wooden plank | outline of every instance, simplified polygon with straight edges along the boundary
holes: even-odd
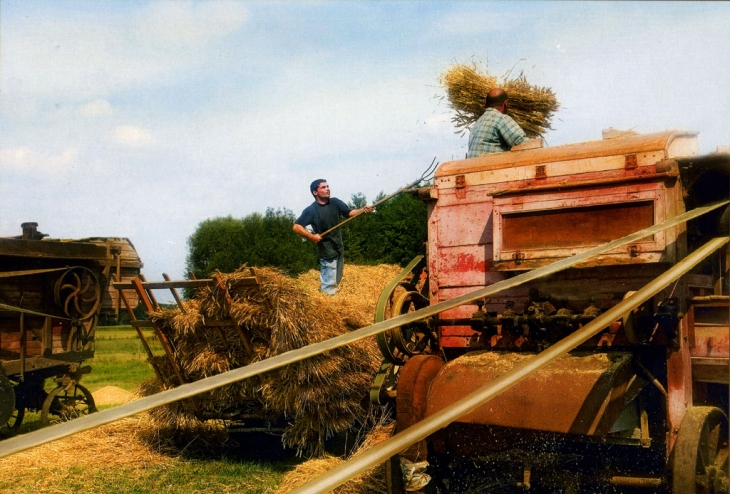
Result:
[[[531,269],[548,264],[551,259],[575,255],[588,248],[665,220],[667,195],[661,182],[609,188],[598,191],[591,189],[499,198],[494,198],[494,249],[495,271]],[[667,232],[659,232],[632,244],[592,260],[582,267],[612,263],[623,263],[672,262],[675,257],[674,246],[667,247]]]
[[[661,179],[673,179],[679,176],[679,172],[665,172],[667,173],[644,174],[629,176],[624,176],[617,178],[606,178],[589,180],[582,177],[580,181],[572,180],[568,180],[542,185],[534,185],[517,187],[500,191],[494,193],[495,197],[500,197],[508,195],[523,194],[559,190],[564,190],[573,188],[603,186],[636,182],[655,181]]]
[[[432,226],[436,227],[438,245],[442,247],[468,245],[472,245],[492,243],[492,203],[489,199],[484,202],[440,207],[432,219]]]
[[[70,259],[94,260],[98,259],[102,260],[107,258],[106,247],[89,243],[57,241],[28,240],[4,238],[0,238],[0,256]]]
[[[693,381],[701,382],[725,384],[730,384],[730,372],[728,371],[730,363],[730,359],[726,358],[711,358],[691,357],[692,371],[692,377]]]
[[[133,321],[130,321],[130,325],[133,327],[138,328],[154,328],[155,326],[153,322],[152,321],[144,320],[137,320]]]
[[[687,155],[686,151],[697,141],[696,133],[678,133],[671,131],[659,132],[661,133],[644,134],[622,139],[615,139],[595,141],[559,146],[510,152],[488,154],[474,159],[458,160],[442,164],[437,170],[435,176],[437,185],[441,177],[479,171],[495,172],[513,168],[526,167],[537,164],[563,162],[568,163],[577,162],[594,163],[590,166],[597,168],[605,166],[600,160],[611,157],[620,157],[622,167],[624,155],[628,154],[650,155],[653,161],[657,161],[675,156]],[[672,141],[687,141],[684,146],[672,146]],[[671,146],[671,152],[667,152]]]
[[[48,357],[39,357],[27,358],[25,362],[25,372],[30,372],[37,370],[51,367],[62,366],[72,363],[79,362],[93,358],[95,352],[91,351],[82,351],[80,352],[67,352],[54,354]],[[19,374],[21,370],[20,361],[5,361],[1,363],[4,370],[8,375],[15,375]]]

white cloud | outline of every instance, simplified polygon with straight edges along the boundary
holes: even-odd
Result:
[[[118,143],[136,147],[139,146],[146,146],[154,143],[155,139],[149,131],[135,126],[127,125],[117,126],[113,132],[113,139]]]
[[[36,152],[27,147],[10,148],[0,149],[0,168],[18,171],[32,171],[55,172],[65,170],[73,166],[77,162],[78,154],[78,150],[70,147],[59,154],[52,155]]]
[[[113,107],[107,100],[98,99],[97,100],[87,103],[79,107],[79,115],[86,117],[98,117],[110,115],[113,111]]]
[[[51,9],[47,12],[35,11],[33,16],[3,18],[3,58],[2,82],[4,97],[16,99],[27,96],[38,96],[50,98],[57,102],[102,98],[111,92],[118,92],[129,88],[152,87],[169,82],[170,77],[182,70],[200,66],[210,60],[209,43],[222,39],[239,29],[248,17],[247,9],[240,3],[211,1],[202,3],[182,2],[153,3],[139,11],[133,19],[121,16],[109,16],[104,13],[86,13],[79,15]]]

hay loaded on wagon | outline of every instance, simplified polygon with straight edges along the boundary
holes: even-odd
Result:
[[[66,420],[95,411],[93,396],[79,381],[92,367],[83,364],[94,356],[96,326],[100,315],[117,313],[119,307],[115,289],[111,290],[110,283],[113,274],[121,279],[138,275],[142,265],[131,242],[124,238],[90,238],[78,240],[63,240],[49,239],[37,230],[37,223],[24,223],[22,236],[0,239],[0,406],[0,426],[4,433],[12,433],[21,426],[26,410],[41,411],[41,422],[44,426],[54,419]],[[47,393],[44,382],[51,378],[57,384]],[[130,300],[131,307],[137,300]]]
[[[114,284],[124,298],[138,296],[148,313],[148,320],[133,320],[131,324],[138,329],[156,376],[142,386],[142,395],[150,395],[255,363],[286,352],[330,339],[370,324],[377,298],[384,285],[401,270],[396,266],[345,266],[345,280],[336,298],[317,293],[317,277],[314,271],[293,279],[275,268],[242,268],[233,273],[217,273],[210,279],[171,281],[148,282],[142,277]],[[368,419],[367,391],[382,361],[374,340],[370,339],[265,374],[259,377],[238,382],[152,411],[159,427],[173,431],[208,423],[225,425],[228,430],[262,432],[282,435],[284,445],[307,455],[321,453],[331,438],[352,431],[353,425]],[[171,290],[178,304],[173,308],[163,308],[156,302],[154,290]],[[152,351],[143,328],[151,328],[163,351]],[[176,292],[181,288],[196,288],[196,297],[184,302]]]

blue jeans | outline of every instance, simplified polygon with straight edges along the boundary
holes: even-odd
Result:
[[[342,278],[344,259],[344,255],[340,254],[337,258],[327,260],[323,259],[320,259],[320,275],[321,285],[320,290],[329,295],[335,295],[337,290],[337,286],[340,282]]]

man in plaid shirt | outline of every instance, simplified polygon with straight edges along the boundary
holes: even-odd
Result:
[[[499,88],[493,88],[486,98],[486,112],[475,122],[470,131],[469,144],[467,158],[473,158],[484,154],[508,151],[514,146],[524,143],[528,140],[526,134],[514,120],[506,114],[508,103],[506,91]]]

